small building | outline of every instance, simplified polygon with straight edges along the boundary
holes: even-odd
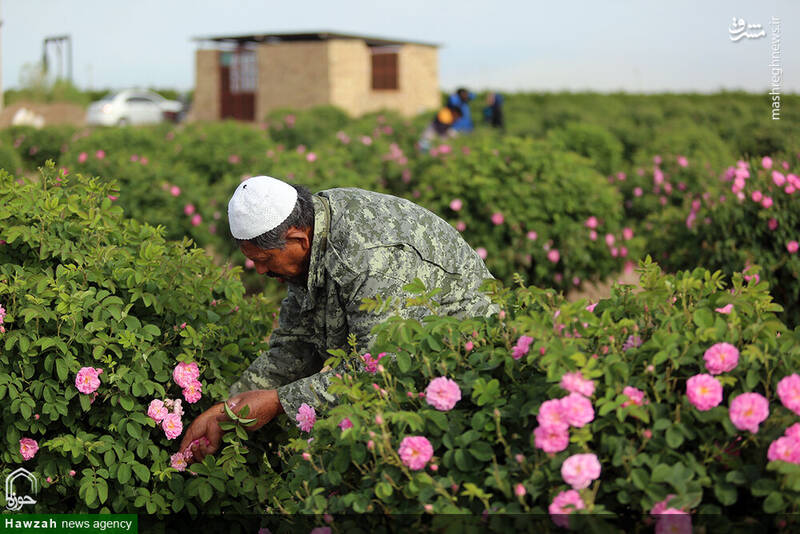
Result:
[[[441,105],[438,76],[438,44],[394,40],[328,32],[311,33],[263,34],[195,38],[201,44],[196,52],[196,77],[192,116],[196,120],[214,120],[231,118],[248,121],[261,120],[272,110],[280,108],[302,109],[322,105],[334,105],[354,116],[383,109],[394,110],[408,117]]]

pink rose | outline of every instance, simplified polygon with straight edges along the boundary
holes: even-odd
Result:
[[[715,375],[731,371],[738,365],[739,353],[738,349],[732,345],[727,343],[717,343],[705,351],[704,358],[707,368],[712,375]]]
[[[621,406],[624,407],[631,405],[643,405],[644,401],[645,393],[639,389],[629,386],[628,386],[623,389],[623,394],[627,396],[629,400],[624,402]]]
[[[587,397],[591,397],[593,395],[595,387],[594,382],[590,379],[585,379],[580,371],[569,373],[565,373],[562,377],[560,384],[560,387],[572,393],[578,393]]]
[[[171,467],[175,469],[180,472],[185,471],[188,464],[184,455],[179,452],[172,455],[170,459],[171,461]]]
[[[699,374],[692,377],[687,380],[687,396],[690,402],[700,411],[706,411],[717,406],[722,402],[723,394],[723,390],[722,386],[718,380],[710,375],[706,374]]]
[[[451,201],[449,205],[450,209],[454,211],[459,211],[463,208],[463,203],[460,199],[456,198]]]
[[[623,239],[625,240],[629,240],[633,238],[634,237],[634,233],[632,229],[626,226],[623,230]]]
[[[769,416],[769,402],[765,397],[757,393],[743,393],[732,400],[729,410],[729,415],[734,426],[740,430],[747,430],[753,433],[758,433],[759,425]]]
[[[526,490],[524,485],[520,483],[516,484],[514,489],[515,495],[519,497],[523,497],[526,493]]]
[[[186,216],[192,215],[195,211],[195,206],[192,204],[186,204],[184,207],[184,212]]]
[[[202,216],[199,214],[194,214],[191,219],[190,222],[192,226],[199,226],[202,222]]]
[[[173,378],[177,385],[182,388],[187,388],[190,384],[198,379],[200,372],[197,363],[193,362],[189,363],[183,362],[179,362],[173,370]]]
[[[554,523],[564,528],[569,528],[569,518],[566,516],[575,510],[584,509],[585,505],[577,490],[566,490],[558,494],[549,506],[548,510]]]
[[[170,413],[164,417],[161,424],[167,438],[172,439],[179,437],[182,432],[183,427],[182,426],[181,416],[176,413]]]
[[[85,152],[81,152],[78,157],[78,162],[80,163],[84,163],[88,158],[88,154]]]
[[[340,421],[339,425],[338,425],[341,430],[345,430],[353,427],[353,424],[349,418],[345,418]]]
[[[534,431],[534,443],[535,447],[540,449],[547,453],[554,453],[563,451],[568,447],[569,439],[568,427],[560,425],[540,425]]]
[[[582,395],[577,393],[573,393],[561,399],[561,404],[564,416],[570,426],[581,428],[593,420],[595,415],[591,401]]]
[[[529,231],[528,233],[527,231],[527,238],[532,241],[535,241],[538,237],[538,236],[537,232],[533,231]]]
[[[773,160],[768,156],[764,156],[762,159],[762,165],[764,169],[768,169],[772,167],[773,163]]]
[[[75,382],[76,387],[81,393],[90,394],[97,390],[100,385],[99,375],[104,371],[100,368],[82,367],[77,374]]]
[[[775,440],[770,444],[767,455],[768,461],[775,461],[779,460],[796,464],[800,463],[800,440],[792,436],[784,436]]]
[[[24,460],[29,460],[33,458],[36,454],[39,448],[37,441],[31,438],[23,438],[19,440],[20,447],[19,451],[22,456]]]
[[[179,196],[181,194],[181,190],[179,186],[174,185],[170,187],[170,194],[175,197]]]
[[[492,223],[497,226],[503,224],[504,220],[504,218],[503,214],[499,212],[496,212],[492,214],[491,219]]]
[[[433,448],[429,441],[424,436],[408,436],[403,439],[398,450],[398,454],[405,465],[412,470],[422,470],[433,455]]]
[[[527,336],[522,335],[517,341],[516,345],[512,349],[512,358],[517,360],[529,352],[530,346],[534,338]]]
[[[777,389],[778,396],[785,407],[800,416],[800,375],[794,373],[783,378],[778,382]]]
[[[160,423],[169,412],[165,406],[163,401],[158,399],[153,399],[149,405],[147,415],[158,423]]]
[[[680,167],[687,167],[688,165],[688,159],[684,156],[678,156],[677,158],[677,162]]]
[[[585,221],[584,225],[588,228],[592,229],[596,229],[598,226],[598,220],[595,216],[591,216]]]
[[[298,427],[305,432],[310,432],[312,429],[316,421],[316,414],[314,408],[305,403],[302,403],[295,418],[298,423]]]
[[[728,304],[720,308],[716,308],[715,311],[722,314],[730,314],[733,308],[733,304]]]
[[[438,410],[443,411],[450,411],[461,398],[461,390],[456,382],[445,377],[437,377],[430,382],[425,391],[426,395],[426,402]]]
[[[800,247],[800,246],[796,240],[791,240],[793,241],[788,242],[786,246],[788,252],[792,254],[796,253]]]
[[[557,263],[559,261],[560,257],[559,251],[556,249],[552,249],[548,251],[547,255],[547,259],[553,263]]]
[[[202,383],[197,380],[193,380],[188,386],[183,389],[183,395],[185,399],[188,403],[192,404],[198,401],[202,396]]]
[[[482,247],[477,247],[476,251],[479,257],[484,260],[487,258],[488,254],[486,249]]]
[[[95,155],[97,159],[104,159],[106,154],[103,150],[97,150]]]
[[[601,466],[595,454],[575,454],[566,459],[563,463],[561,469],[562,478],[576,490],[586,489],[594,480],[600,477]]]
[[[559,427],[565,429],[569,427],[569,422],[564,411],[563,399],[551,399],[542,403],[537,416],[537,420],[540,425],[546,427]]]

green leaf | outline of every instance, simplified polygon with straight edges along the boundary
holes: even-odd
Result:
[[[694,322],[698,327],[703,328],[709,328],[713,326],[713,317],[712,313],[707,309],[703,308],[701,309],[697,309],[693,314],[693,318]]]
[[[150,479],[150,470],[145,466],[139,463],[133,463],[131,467],[133,471],[139,479],[143,482],[147,483]]]
[[[108,497],[108,486],[105,480],[100,479],[97,485],[97,492],[100,502],[101,503],[105,503]]]
[[[130,465],[126,463],[120,463],[117,472],[117,480],[122,484],[126,484],[130,479],[132,474]]]
[[[647,472],[644,469],[638,468],[632,470],[631,474],[631,478],[634,485],[639,489],[644,490],[647,486],[649,481],[648,480]]]
[[[55,361],[57,374],[59,381],[63,382],[67,379],[68,373],[68,365],[65,359],[60,358]]]
[[[375,495],[382,500],[386,501],[393,493],[393,489],[391,485],[386,482],[379,482],[375,487]]]
[[[674,425],[667,429],[665,437],[666,437],[666,441],[670,448],[676,449],[682,444],[684,440],[684,436],[677,427]]]
[[[718,482],[714,487],[714,492],[717,499],[725,506],[729,506],[735,503],[737,499],[737,489],[732,485],[725,482]]]
[[[209,502],[213,495],[213,491],[211,486],[207,482],[200,485],[198,491],[198,495],[200,499],[203,503]]]
[[[768,495],[763,504],[763,508],[765,513],[770,514],[774,514],[779,512],[783,510],[785,506],[781,492],[775,491]]]
[[[410,357],[407,353],[403,352],[399,352],[396,356],[396,361],[400,372],[405,373],[409,371],[411,367],[411,361]]]
[[[134,402],[132,398],[125,396],[127,397],[120,397],[119,399],[119,403],[121,407],[127,411],[132,411],[134,406]]]
[[[473,457],[480,461],[487,462],[491,460],[494,454],[494,452],[490,444],[484,441],[476,441],[471,444],[468,450]]]
[[[84,499],[87,505],[92,505],[97,499],[97,490],[95,486],[89,485],[86,490],[85,494]]]

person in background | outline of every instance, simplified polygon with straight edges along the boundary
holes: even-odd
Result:
[[[448,97],[447,106],[450,108],[457,107],[461,113],[461,117],[455,121],[452,127],[456,131],[460,133],[465,133],[470,132],[475,128],[470,114],[469,103],[476,96],[464,88],[459,88],[457,91]]]
[[[420,149],[424,152],[430,150],[432,142],[437,138],[442,139],[442,138],[455,137],[457,133],[453,126],[456,121],[461,117],[461,111],[459,107],[451,106],[453,107],[445,107],[438,111],[433,120],[423,132],[419,143]]]
[[[502,94],[491,92],[487,94],[486,102],[487,106],[483,109],[484,121],[492,127],[500,129],[504,129],[503,104],[504,100]]]

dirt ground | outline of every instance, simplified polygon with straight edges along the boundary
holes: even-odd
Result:
[[[607,298],[611,295],[611,288],[614,283],[633,285],[638,285],[639,281],[639,277],[636,272],[626,273],[624,272],[596,284],[592,284],[584,283],[580,288],[570,291],[567,295],[567,299],[573,302],[585,298],[591,302],[596,302],[602,299]]]
[[[4,128],[9,127],[15,114],[19,109],[24,107],[33,112],[44,117],[46,125],[67,124],[78,126],[83,126],[86,122],[86,108],[77,104],[61,102],[52,104],[20,101],[3,108],[0,112],[0,128]]]

